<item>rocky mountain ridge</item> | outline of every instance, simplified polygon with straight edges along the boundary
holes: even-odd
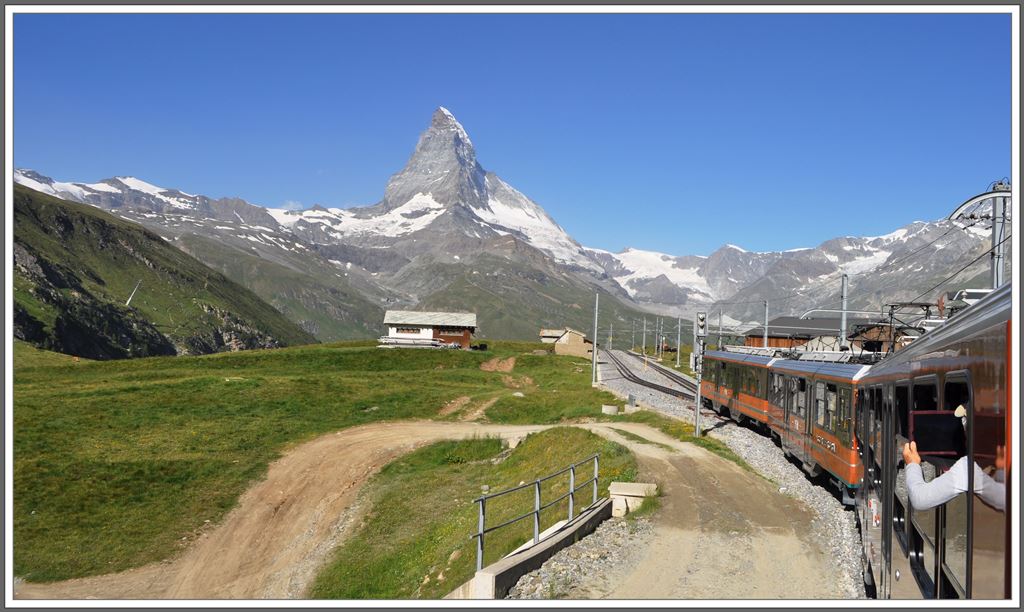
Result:
[[[966,227],[946,221],[916,222],[881,237],[837,237],[815,247],[757,254],[729,244],[706,256],[677,256],[631,248],[616,253],[580,246],[542,207],[482,166],[467,132],[447,109],[437,108],[405,167],[390,178],[381,201],[371,206],[343,209],[318,206],[300,211],[265,208],[234,198],[214,198],[158,187],[133,177],[117,177],[93,183],[63,183],[29,170],[16,170],[15,181],[37,190],[104,208],[158,231],[180,246],[214,240],[223,248],[306,275],[315,269],[317,282],[343,295],[364,317],[345,330],[322,336],[322,327],[347,310],[327,297],[321,300],[333,314],[317,317],[315,304],[287,309],[274,288],[255,289],[256,279],[232,270],[226,250],[214,266],[252,288],[321,339],[371,334],[381,307],[450,303],[453,308],[473,309],[473,303],[441,297],[469,298],[468,292],[503,293],[535,277],[581,296],[596,290],[606,292],[624,309],[686,316],[698,309],[722,308],[730,320],[757,322],[761,315],[746,302],[777,301],[777,314],[796,313],[831,298],[831,290],[843,273],[852,275],[851,304],[866,307],[880,300],[906,299],[985,250],[989,236],[983,224]],[[582,297],[575,297],[542,315],[529,328],[575,319]],[[189,251],[210,264],[207,246]]]

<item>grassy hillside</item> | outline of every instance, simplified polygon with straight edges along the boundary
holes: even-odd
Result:
[[[477,530],[477,509],[470,501],[480,495],[480,484],[488,484],[493,492],[518,485],[521,480],[547,475],[594,453],[601,453],[599,496],[606,497],[608,484],[613,481],[635,481],[637,467],[632,454],[624,447],[577,428],[554,428],[528,436],[515,450],[502,456],[502,441],[491,439],[441,442],[418,450],[389,464],[371,481],[367,495],[375,510],[367,517],[365,526],[336,552],[333,560],[320,572],[310,594],[315,598],[358,599],[376,598],[399,599],[439,599],[473,576],[475,569],[475,541],[466,537]],[[532,521],[525,520],[486,535],[485,564],[491,564],[532,537]],[[500,524],[533,509],[533,488],[487,501],[487,526]],[[568,473],[544,482],[542,497],[545,503],[565,494],[568,487]],[[567,516],[568,500],[563,500],[541,512],[542,529]],[[587,486],[577,493],[576,512],[591,503],[591,490]]]
[[[225,353],[204,356],[106,361],[71,360],[16,342],[14,360],[14,551],[16,575],[38,582],[118,571],[168,557],[195,536],[206,519],[216,523],[236,502],[241,493],[289,446],[330,431],[366,422],[410,418],[456,419],[461,414],[439,415],[440,409],[458,396],[471,398],[463,410],[472,410],[498,398],[495,408],[514,401],[516,418],[556,423],[568,417],[599,417],[601,403],[614,403],[615,397],[590,387],[590,371],[583,359],[533,354],[540,344],[497,343],[487,352],[409,350],[383,350],[353,343]],[[483,361],[515,355],[516,364],[511,373],[481,370]]]
[[[289,319],[324,342],[362,338],[375,338],[380,335],[384,310],[361,295],[351,286],[340,279],[337,267],[310,253],[304,252],[300,270],[280,264],[206,237],[191,234],[182,236],[175,244],[201,261],[251,290],[279,310]]]
[[[313,343],[315,338],[292,323],[256,295],[175,248],[150,231],[90,206],[68,202],[15,185],[14,209],[15,269],[15,336],[47,349],[99,359],[183,353],[200,354],[235,348],[269,347]],[[124,305],[138,282],[138,289],[129,306]]]

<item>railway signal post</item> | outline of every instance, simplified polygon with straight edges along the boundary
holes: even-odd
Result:
[[[694,331],[696,340],[693,349],[695,357],[694,358],[697,387],[695,401],[695,434],[698,438],[702,436],[701,425],[701,390],[703,353],[704,339],[707,334],[707,317],[705,312],[697,312],[695,320]]]

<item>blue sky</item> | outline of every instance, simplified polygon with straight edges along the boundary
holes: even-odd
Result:
[[[133,175],[159,185],[216,197],[234,195],[266,206],[367,205],[379,201],[388,177],[402,168],[436,106],[445,105],[462,122],[475,143],[480,163],[542,205],[568,232],[585,245],[617,251],[626,245],[678,254],[706,254],[727,242],[755,251],[812,246],[838,235],[877,235],[918,219],[936,219],[1011,171],[1011,28],[1008,15],[129,15],[16,15],[14,35],[15,164],[64,180],[89,182],[116,175]]]

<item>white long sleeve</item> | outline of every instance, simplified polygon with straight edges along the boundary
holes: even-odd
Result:
[[[927,510],[948,502],[968,489],[968,457],[961,458],[945,473],[925,483],[920,465],[915,463],[908,464],[905,469],[908,494],[912,507],[918,510]],[[974,491],[983,501],[997,510],[1002,511],[1005,506],[1005,486],[985,474],[978,465],[974,463]]]

